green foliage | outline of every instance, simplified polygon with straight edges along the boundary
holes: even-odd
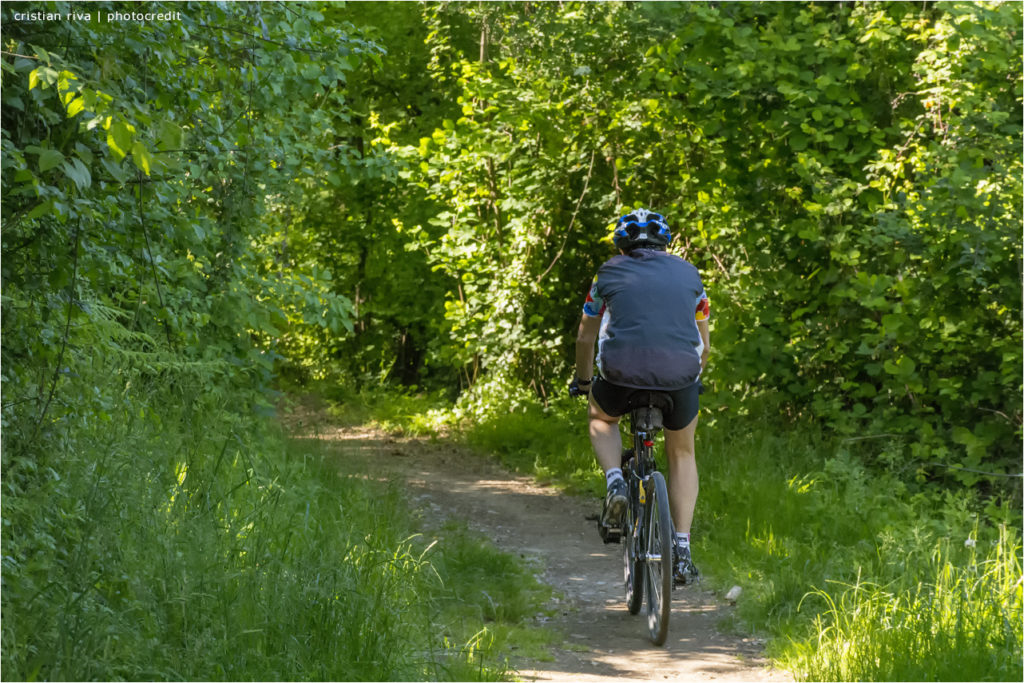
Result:
[[[444,541],[444,550],[430,561],[440,574],[449,578],[441,590],[436,592],[437,599],[448,609],[442,631],[460,643],[473,634],[467,633],[467,625],[477,628],[480,623],[493,624],[491,647],[498,652],[504,651],[514,636],[509,627],[523,629],[523,625],[530,625],[538,614],[538,605],[546,604],[552,596],[551,588],[538,582],[532,570],[515,556],[497,551],[491,542],[470,533],[464,520],[448,522],[437,533]]]
[[[367,425],[379,428],[389,433],[436,438],[448,430],[452,421],[448,407],[450,400],[446,395],[419,391],[414,386],[402,393],[380,386],[365,387],[358,390],[346,385],[328,381],[311,385],[314,394],[328,400],[328,412],[333,420],[345,426]]]
[[[802,645],[791,662],[804,680],[969,680],[1014,681],[1022,677],[1020,623],[1022,619],[1020,545],[1015,533],[1003,528],[999,538],[980,557],[975,548],[966,553],[951,552],[945,542],[922,559],[925,574],[935,582],[910,584],[905,576],[886,586],[864,583],[836,587],[838,596],[816,590],[808,599],[823,599],[828,610],[815,621],[820,634],[816,643]]]
[[[290,453],[252,417],[271,410],[268,383],[282,353],[311,361],[318,340],[354,331],[351,300],[334,289],[332,273],[314,260],[293,259],[287,249],[288,214],[307,195],[360,172],[347,149],[334,143],[348,116],[346,76],[378,58],[379,49],[342,21],[327,22],[315,6],[176,3],[180,22],[60,21],[59,31],[39,30],[44,24],[12,19],[21,6],[3,7],[3,299],[3,653],[5,674],[12,678],[149,679],[360,678],[492,679],[505,674],[491,659],[486,629],[467,642],[432,638],[431,626],[445,608],[429,597],[457,578],[433,570],[395,493],[342,481],[309,453]],[[82,11],[73,3],[45,3],[32,11]],[[90,4],[92,14],[118,10],[115,2]]]
[[[801,676],[814,679],[812,653],[831,648],[853,648],[852,635],[833,624],[857,618],[855,602],[844,603],[832,614],[828,604],[806,597],[844,585],[872,585],[893,614],[907,610],[907,594],[944,581],[943,572],[970,572],[977,561],[964,544],[969,538],[983,554],[999,545],[1000,528],[1020,529],[1019,505],[1009,501],[997,506],[965,491],[943,492],[932,489],[910,490],[898,477],[871,472],[858,461],[859,441],[827,441],[805,425],[782,435],[761,417],[746,417],[741,432],[735,419],[719,419],[697,437],[701,471],[701,497],[694,530],[698,550],[707,564],[713,581],[724,588],[737,583],[745,589],[737,611],[744,622],[782,637],[769,650]],[[966,594],[962,609],[980,614],[1013,613],[1013,594],[981,591]],[[995,621],[988,621],[961,653],[963,659],[989,656],[990,645],[1013,635]],[[958,679],[965,674],[954,657],[924,661],[908,649],[900,658],[920,664],[933,679]],[[1014,560],[1012,531],[998,570],[1020,579],[1019,560]],[[996,656],[1004,670],[1021,657],[1011,637]],[[933,621],[935,637],[953,637],[956,624],[945,614]],[[871,652],[851,650],[849,659],[864,658],[855,666],[871,667]],[[928,632],[920,631],[908,638],[931,638]],[[881,680],[889,680],[883,670],[877,670]]]
[[[571,338],[583,295],[597,265],[611,254],[606,227],[622,208],[644,203],[667,212],[679,237],[675,250],[699,266],[715,303],[712,390],[734,409],[751,393],[769,393],[845,434],[896,434],[884,450],[864,451],[874,462],[917,478],[985,486],[996,480],[977,473],[1015,474],[1021,439],[1020,176],[1020,5],[957,2],[919,5],[634,3],[440,4],[394,8],[363,2],[346,15],[389,51],[370,75],[352,82],[369,111],[356,147],[381,170],[372,193],[358,183],[333,194],[323,210],[312,204],[304,221],[324,220],[310,253],[334,246],[325,260],[360,300],[355,337],[337,342],[335,356],[350,379],[470,389],[461,405],[483,417],[492,396],[531,394],[549,401],[571,370]]]
[[[764,557],[735,560],[757,583],[751,603],[783,628],[808,586],[857,585],[851,566],[870,567],[846,604],[927,604],[916,589],[975,585],[925,575],[965,564],[949,554],[897,587],[875,550],[907,543],[919,517],[932,519],[916,547],[934,549],[941,534],[965,534],[965,510],[1019,523],[998,500],[1020,501],[1019,477],[1021,429],[1021,7],[1018,3],[935,3],[155,3],[181,15],[171,22],[15,21],[11,2],[3,8],[1,347],[5,606],[38,621],[4,620],[5,659],[24,676],[85,676],[184,677],[172,657],[142,656],[186,621],[200,629],[167,652],[255,646],[274,629],[232,631],[202,609],[203,595],[262,595],[261,570],[222,549],[225,532],[241,544],[249,521],[266,526],[265,548],[279,542],[274,479],[262,480],[247,522],[223,513],[221,527],[208,526],[248,466],[242,415],[270,411],[274,376],[349,384],[382,425],[430,435],[471,424],[470,441],[496,449],[508,463],[584,490],[599,485],[583,434],[545,425],[568,410],[561,399],[582,297],[598,265],[611,253],[607,227],[622,209],[645,203],[671,216],[678,253],[700,267],[715,306],[706,414],[724,426],[761,412],[756,405],[827,428],[830,458],[779,436],[731,443],[717,423],[707,448],[733,494],[705,494],[729,548],[749,541]],[[414,543],[393,537],[386,545],[354,551],[308,596],[306,584],[273,583],[280,595],[359,615],[374,605],[335,600],[329,588],[356,581],[386,553],[401,577],[424,574]],[[180,539],[127,525],[129,493],[189,533],[237,573],[195,585],[201,562]],[[160,556],[159,591],[130,549],[148,539]],[[130,454],[152,463],[147,476],[116,493]],[[195,675],[253,677],[290,669],[267,658],[256,668]],[[35,629],[60,656],[52,666],[26,639]],[[200,437],[201,418],[219,422],[220,452]],[[31,9],[67,14],[85,5],[47,1]],[[766,471],[734,453],[759,454],[782,469]],[[123,670],[101,669],[109,654],[128,652]],[[400,589],[387,604],[402,614],[410,599]],[[355,629],[391,629],[376,613]],[[463,655],[458,661],[485,677],[496,673]],[[222,599],[223,619],[250,608]],[[89,3],[93,14],[117,11],[121,3]],[[781,502],[769,527],[759,522],[776,497]],[[396,401],[378,385],[401,385],[406,394]],[[834,633],[856,634],[836,611]],[[890,489],[905,503],[884,506]],[[734,495],[763,507],[736,507]],[[450,412],[434,404],[458,397]],[[844,540],[826,553],[822,539]]]
[[[1019,127],[1002,123],[1020,118],[1019,60],[1008,53],[1020,8],[952,3],[915,11],[906,6],[740,6],[731,11],[694,8],[699,20],[651,50],[638,82],[660,94],[650,127],[672,130],[686,120],[705,155],[671,215],[692,217],[683,237],[719,293],[713,345],[723,353],[714,360],[723,402],[734,403],[748,386],[764,386],[842,431],[909,434],[913,439],[878,455],[884,465],[922,465],[921,478],[949,473],[933,465],[1015,472],[1019,442],[1020,354],[1019,296],[1019,200]],[[969,430],[979,443],[971,449],[949,447],[952,425]],[[959,469],[956,477],[971,485],[978,478]]]
[[[546,408],[535,403],[463,424],[462,438],[474,448],[496,455],[505,466],[515,471],[531,474],[541,481],[556,484],[570,492],[603,495],[604,478],[594,458],[593,451],[587,438],[584,420],[568,418],[572,407],[567,401],[561,401]]]
[[[321,169],[337,167],[340,155],[309,133],[324,127],[324,105],[342,106],[345,73],[376,50],[347,27],[326,27],[313,7],[180,5],[181,21],[120,23],[65,21],[58,32],[36,31],[33,22],[15,21],[4,9],[3,240],[5,430],[8,450],[36,447],[49,425],[60,420],[61,399],[76,377],[89,386],[88,364],[95,358],[122,357],[139,367],[178,371],[203,365],[223,374],[249,373],[266,382],[276,354],[290,349],[283,332],[317,330],[338,334],[351,327],[349,301],[328,288],[330,273],[318,266],[274,261],[273,213],[301,196],[296,174],[320,180]],[[92,13],[113,11],[109,3],[90,5]],[[51,9],[67,15],[71,3],[52,3]],[[296,98],[294,106],[280,107],[282,98]],[[296,25],[304,27],[298,40],[292,32]]]
[[[122,408],[77,430],[64,456],[35,473],[34,486],[15,489],[13,469],[25,476],[37,463],[22,460],[5,467],[4,508],[3,666],[9,679],[137,679],[494,680],[505,677],[499,654],[546,599],[546,591],[518,561],[462,530],[449,528],[432,540],[418,535],[400,489],[355,476],[340,479],[333,461],[316,442],[286,442],[263,422],[215,409],[218,399],[196,393],[163,395],[152,386],[128,390]]]

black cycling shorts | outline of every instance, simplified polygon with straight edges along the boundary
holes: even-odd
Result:
[[[697,416],[699,408],[699,396],[703,388],[699,379],[694,384],[682,389],[661,392],[671,396],[674,406],[672,412],[663,414],[663,427],[674,431],[684,429]],[[624,387],[610,383],[598,375],[594,379],[590,393],[597,405],[610,417],[619,417],[630,411],[629,401],[635,394],[648,392],[651,390]]]

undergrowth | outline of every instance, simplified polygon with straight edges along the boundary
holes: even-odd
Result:
[[[802,680],[1018,680],[1021,676],[1020,514],[1013,506],[980,499],[969,493],[909,484],[862,465],[859,442],[827,440],[809,424],[785,431],[768,419],[722,417],[697,434],[702,490],[694,529],[697,548],[719,588],[734,582],[745,589],[737,611],[743,623],[774,636],[768,652]],[[954,642],[960,648],[938,657],[936,647]],[[978,627],[967,629],[968,617]],[[915,645],[928,640],[929,648]]]
[[[121,388],[124,403],[98,419],[84,416],[50,439],[51,450],[4,454],[3,519],[2,663],[4,680],[501,680],[510,675],[500,648],[541,609],[546,594],[525,568],[464,530],[453,530],[435,541],[417,534],[418,525],[399,488],[357,477],[340,478],[316,440],[287,440],[272,423],[249,416],[243,396],[234,396],[235,411],[223,410],[224,396],[212,398],[203,386],[169,388],[162,383]],[[492,574],[480,573],[480,558],[502,565]]]
[[[967,490],[955,490],[905,479],[871,466],[870,445],[859,439],[836,440],[811,422],[780,422],[771,406],[747,406],[742,415],[716,407],[703,410],[696,440],[702,488],[693,529],[695,556],[706,577],[705,584],[723,592],[738,584],[743,591],[731,626],[769,636],[768,655],[801,680],[1022,680],[1021,518],[1018,494],[983,498]],[[603,493],[603,480],[591,454],[583,404],[557,400],[548,406],[522,405],[499,416],[471,420],[424,397],[393,403],[380,392],[359,397],[361,408],[373,414],[375,404],[405,405],[406,415],[413,415],[411,400],[429,407],[411,419],[390,417],[392,428],[436,436],[444,432],[498,458],[510,468],[594,497]]]
[[[824,603],[825,608],[815,619],[818,640],[800,643],[790,652],[792,666],[810,680],[877,680],[898,681],[931,680],[1015,681],[1021,679],[1020,658],[1021,649],[1020,564],[1016,536],[1002,526],[999,536],[980,552],[968,542],[969,552],[959,552],[943,539],[928,558],[920,558],[922,569],[882,584],[858,581],[851,584],[833,582],[828,588],[816,590],[807,597]]]

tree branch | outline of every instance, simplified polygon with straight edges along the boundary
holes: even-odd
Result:
[[[575,207],[571,220],[559,249],[552,261],[536,280],[538,286],[544,278],[552,269],[563,253],[569,236],[573,228],[580,208],[588,189],[594,166],[596,151],[592,151],[589,167],[585,180],[583,189]]]
[[[243,30],[230,27],[210,24],[198,24],[199,27],[208,30],[222,30],[232,32],[240,35],[259,40],[265,43],[276,45],[287,49],[300,51],[308,54],[321,55],[327,51],[321,50],[316,50],[294,46],[257,35],[248,32]]]
[[[72,278],[68,288],[68,299],[67,312],[64,333],[62,337],[61,346],[47,398],[37,419],[33,434],[28,443],[34,442],[37,437],[54,396],[62,365],[65,352],[67,347],[75,298],[74,294],[77,283],[81,222],[80,218],[76,225],[73,258],[73,269]]]

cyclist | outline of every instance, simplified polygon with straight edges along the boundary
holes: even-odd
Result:
[[[672,237],[665,217],[640,207],[618,219],[613,240],[620,253],[600,266],[585,302],[576,345],[576,375],[569,388],[572,395],[589,395],[589,433],[598,463],[605,472],[607,488],[600,524],[620,528],[627,501],[627,488],[620,468],[622,444],[617,422],[626,411],[629,398],[635,391],[656,390],[671,394],[675,409],[664,417],[665,448],[669,465],[669,488],[670,506],[676,531],[673,573],[676,584],[694,583],[700,576],[691,559],[690,532],[698,491],[694,441],[701,386],[700,378],[709,354],[709,302],[697,269],[682,258],[664,252]],[[596,377],[593,372],[595,340],[598,348]]]

